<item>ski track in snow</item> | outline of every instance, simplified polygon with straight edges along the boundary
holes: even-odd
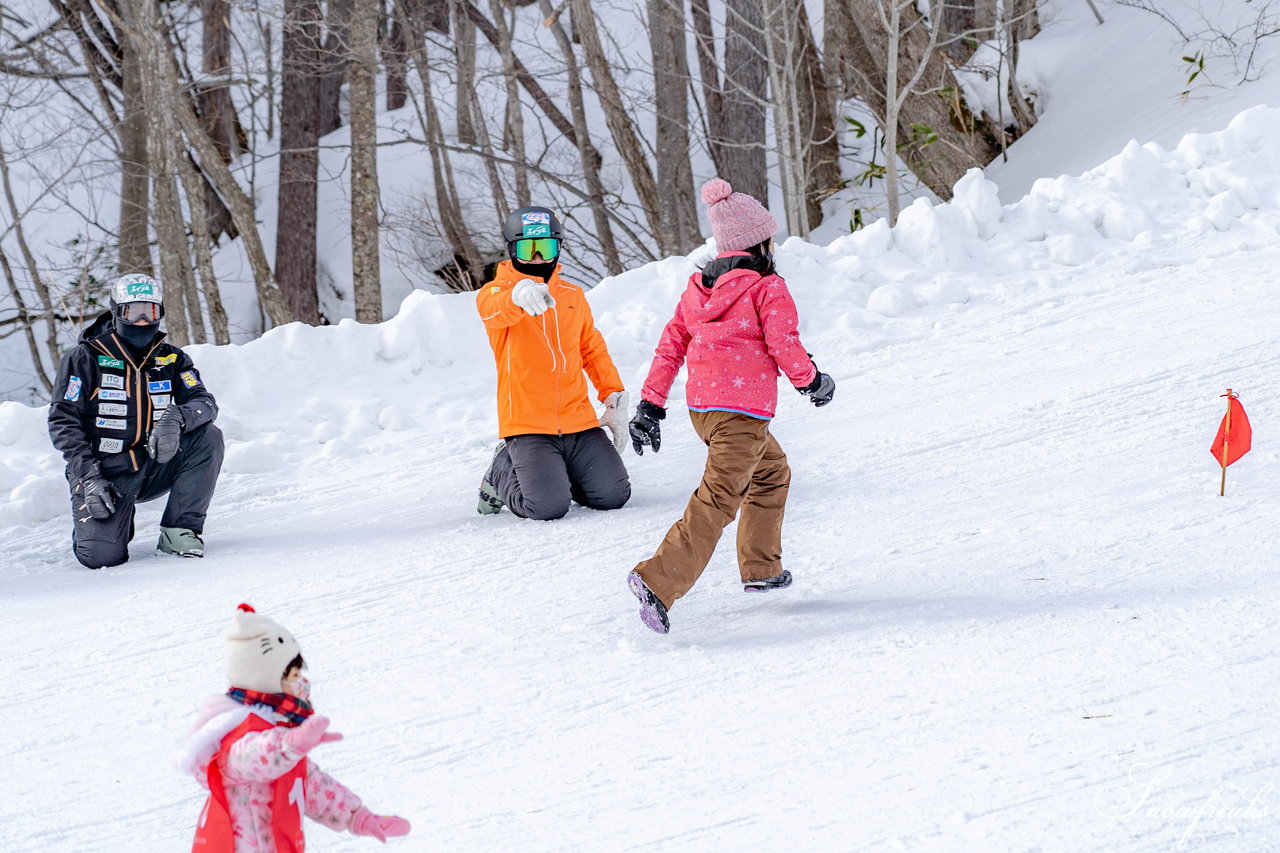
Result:
[[[855,334],[808,319],[806,343],[839,384],[834,405],[816,411],[784,387],[775,431],[795,471],[783,541],[796,584],[785,592],[751,597],[740,592],[730,527],[698,587],[672,609],[673,633],[661,638],[642,628],[623,578],[679,516],[705,456],[674,396],[660,455],[626,456],[635,496],[621,512],[574,510],[552,524],[474,514],[475,488],[492,452],[490,398],[450,399],[451,414],[305,463],[225,477],[211,511],[206,560],[178,561],[149,554],[162,504],[142,506],[130,564],[92,573],[73,565],[63,519],[4,534],[4,774],[0,779],[0,849],[7,851],[185,850],[203,798],[195,783],[170,768],[170,756],[198,701],[221,687],[221,636],[236,602],[248,601],[293,629],[310,664],[316,705],[348,739],[319,748],[313,757],[379,812],[406,815],[415,828],[400,850],[1176,850],[1244,851],[1275,849],[1279,817],[1174,815],[1206,803],[1239,809],[1277,780],[1275,498],[1277,453],[1265,438],[1280,406],[1267,392],[1280,367],[1276,346],[1280,215],[1272,208],[1245,213],[1230,229],[1115,245],[1080,266],[1001,276],[960,304],[917,312]],[[1228,385],[1237,388],[1255,426],[1255,450],[1229,472],[1225,500],[1208,449]],[[307,835],[314,850],[373,849],[312,824]],[[636,401],[642,362],[620,364]],[[615,353],[637,348],[604,330]]]

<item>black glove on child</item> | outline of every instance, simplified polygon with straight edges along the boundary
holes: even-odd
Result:
[[[115,508],[115,492],[110,480],[101,475],[99,466],[95,463],[78,483],[78,488],[84,498],[84,502],[80,507],[88,512],[89,516],[96,520],[105,520],[111,516]],[[86,521],[87,517],[80,520]]]
[[[798,392],[808,396],[813,404],[818,408],[832,402],[835,390],[835,382],[829,375],[818,371],[810,385],[796,388]],[[816,362],[814,365],[816,371]]]
[[[659,421],[666,418],[665,408],[656,405],[646,400],[642,400],[637,407],[636,413],[629,423],[629,432],[635,452],[639,455],[643,455],[643,445],[650,445],[655,453],[659,450],[661,441]]]
[[[171,460],[178,451],[181,433],[184,426],[184,421],[180,409],[175,406],[169,406],[160,419],[153,426],[147,442],[147,450],[151,457],[159,464],[165,464]]]

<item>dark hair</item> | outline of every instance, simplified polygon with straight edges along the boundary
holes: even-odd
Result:
[[[301,670],[305,665],[303,657],[300,653],[291,660],[282,673],[282,677],[287,676],[292,669],[296,668]]]
[[[729,257],[711,259],[702,267],[702,287],[709,289],[714,286],[717,279],[732,270],[739,269],[749,269],[764,277],[776,273],[773,255],[768,251],[768,239],[745,250],[748,256],[736,255]]]

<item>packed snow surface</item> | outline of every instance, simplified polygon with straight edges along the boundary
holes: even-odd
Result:
[[[292,629],[309,662],[316,706],[347,739],[317,748],[316,759],[379,812],[405,815],[415,828],[401,850],[1273,850],[1280,841],[1277,689],[1277,454],[1266,435],[1280,417],[1275,317],[1280,316],[1280,110],[1254,108],[1216,133],[1187,136],[1172,150],[1134,144],[1085,175],[1038,181],[1018,203],[1001,206],[995,186],[974,171],[942,207],[918,201],[892,230],[881,223],[822,247],[790,239],[778,259],[800,307],[804,342],[839,385],[833,405],[816,410],[785,389],[774,429],[794,468],[783,555],[797,582],[785,593],[742,594],[729,531],[699,585],[671,610],[672,634],[661,638],[642,627],[623,578],[680,514],[705,459],[674,391],[661,454],[627,455],[635,497],[616,513],[576,509],[557,523],[475,515],[475,490],[496,441],[492,361],[471,296],[415,294],[382,326],[282,327],[245,346],[189,348],[220,405],[229,451],[199,562],[151,555],[161,503],[142,506],[131,563],[90,573],[72,560],[61,462],[47,442],[44,409],[0,404],[0,639],[3,643],[0,848],[6,851],[184,850],[204,797],[171,766],[172,752],[203,696],[222,689],[221,635],[242,600]],[[633,395],[697,254],[626,272],[590,292],[595,318]],[[1238,391],[1255,427],[1254,451],[1229,470],[1225,499],[1209,449],[1228,386]],[[310,826],[313,850],[368,850],[373,843]]]

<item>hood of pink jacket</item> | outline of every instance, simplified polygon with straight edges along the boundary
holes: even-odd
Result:
[[[686,309],[691,319],[701,323],[711,322],[720,318],[738,299],[744,292],[761,280],[760,274],[750,269],[735,269],[725,273],[718,278],[713,288],[707,290],[701,283],[701,274],[696,273],[690,277],[685,298]]]

